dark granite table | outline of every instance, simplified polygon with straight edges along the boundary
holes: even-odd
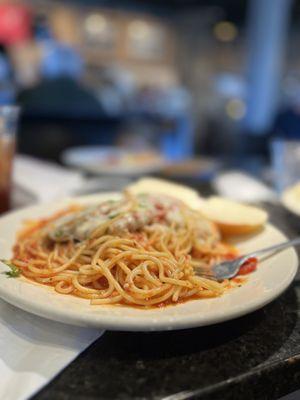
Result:
[[[195,329],[160,333],[141,333],[107,332],[84,352],[54,380],[32,399],[36,400],[57,400],[76,399],[80,400],[103,399],[160,399],[177,400],[193,398],[218,400],[237,399],[274,399],[300,388],[300,282],[299,275],[290,288],[274,302],[260,310],[235,320],[213,326]],[[294,221],[280,206],[268,205],[272,221],[290,237],[297,235],[297,228],[293,226]]]

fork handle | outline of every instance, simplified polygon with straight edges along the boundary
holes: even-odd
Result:
[[[245,256],[245,258],[249,258],[251,257],[263,255],[263,254],[278,250],[284,250],[284,249],[295,245],[299,245],[300,243],[300,237],[293,239],[285,242],[268,247],[251,253]],[[244,256],[242,256],[243,257],[244,259]]]

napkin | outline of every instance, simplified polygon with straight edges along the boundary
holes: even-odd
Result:
[[[18,309],[0,300],[0,374],[1,378],[0,393],[0,399],[13,400],[20,400],[27,399],[34,394],[51,380],[64,368],[71,362],[86,348],[94,341],[101,336],[103,332],[94,329],[71,326],[41,318]]]
[[[33,157],[22,155],[17,155],[14,161],[13,183],[33,195],[36,201],[41,202],[49,202],[69,195],[74,190],[78,189],[84,182],[83,176],[77,171],[67,169],[51,162],[37,159]]]
[[[16,308],[0,300],[0,374],[1,378],[0,393],[0,399],[11,400],[21,400],[28,399],[49,382],[64,368],[78,356],[81,352],[102,335],[101,331],[89,328],[81,328],[52,321],[39,317]],[[42,161],[26,156],[16,156],[14,168],[14,184],[31,194],[31,202],[48,202],[67,195],[81,184],[83,179],[79,173],[65,169],[54,164]]]

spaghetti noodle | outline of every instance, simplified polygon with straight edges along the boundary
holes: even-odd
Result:
[[[61,212],[47,219],[29,222],[25,228],[19,235],[15,244],[11,263],[20,269],[22,275],[40,284],[52,286],[58,293],[73,295],[88,299],[92,305],[109,304],[120,304],[144,307],[160,306],[180,302],[194,298],[207,298],[221,295],[225,289],[235,284],[231,281],[219,282],[197,276],[196,269],[198,265],[209,268],[212,264],[233,256],[235,250],[221,242],[220,233],[215,225],[177,199],[166,196],[148,194],[133,196],[125,192],[121,199],[103,202],[89,207],[75,206]]]

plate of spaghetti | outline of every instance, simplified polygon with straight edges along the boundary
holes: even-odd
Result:
[[[157,330],[180,329],[211,324],[234,318],[250,312],[268,303],[280,294],[292,281],[296,273],[298,261],[294,249],[289,249],[258,265],[246,266],[241,276],[220,282],[205,278],[197,273],[198,266],[209,269],[214,263],[284,240],[284,235],[274,227],[268,224],[257,233],[224,239],[218,225],[206,217],[204,213],[175,196],[151,192],[138,194],[126,191],[122,193],[108,193],[61,201],[54,204],[40,205],[7,214],[0,219],[0,252],[2,259],[0,266],[0,297],[13,305],[40,316],[70,324],[120,330]]]
[[[62,155],[62,160],[64,164],[74,168],[74,167],[96,175],[133,176],[139,176],[145,174],[154,173],[159,171],[167,165],[167,160],[159,153],[150,149],[142,151],[132,151],[128,149],[111,146],[96,146],[81,146],[67,149]]]

